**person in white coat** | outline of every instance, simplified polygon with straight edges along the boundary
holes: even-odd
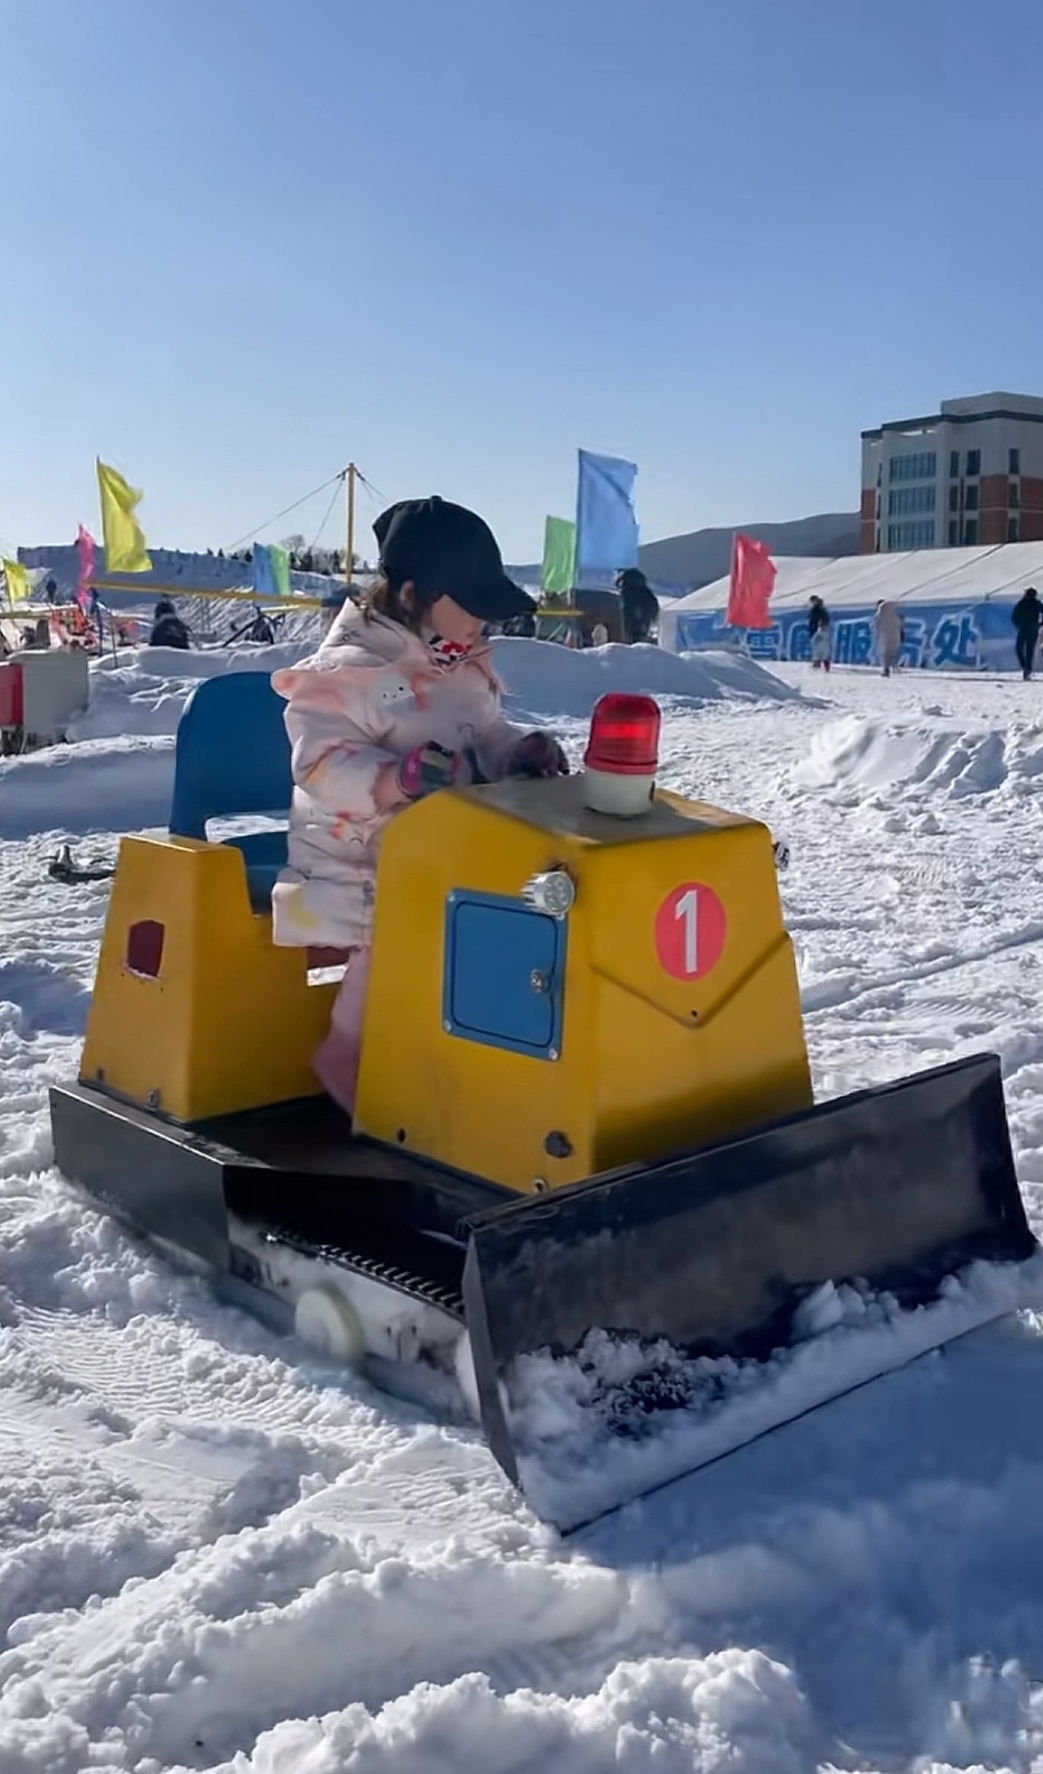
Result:
[[[873,623],[876,651],[885,677],[889,677],[897,668],[904,637],[904,620],[898,605],[888,600],[881,600],[877,606]]]

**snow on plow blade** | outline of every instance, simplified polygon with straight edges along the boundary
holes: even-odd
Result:
[[[484,1215],[474,1222],[463,1287],[485,1429],[497,1459],[539,1510],[563,1529],[574,1528],[1015,1307],[1017,1263],[1035,1250],[1017,1187],[997,1059],[984,1055],[832,1102],[724,1145],[609,1174]]]

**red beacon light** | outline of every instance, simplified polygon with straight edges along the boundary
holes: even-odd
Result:
[[[634,817],[647,812],[654,792],[662,714],[655,700],[649,696],[612,692],[600,698],[594,710],[585,758],[584,799],[591,810],[619,817]]]

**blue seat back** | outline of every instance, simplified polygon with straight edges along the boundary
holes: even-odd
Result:
[[[205,840],[208,820],[221,817],[286,813],[292,796],[290,745],[284,721],[285,701],[272,689],[268,673],[242,671],[203,680],[189,698],[177,729],[174,785],[169,829],[172,835]],[[267,905],[272,885],[286,858],[286,833],[267,831],[230,840],[245,856],[252,901],[257,909]]]

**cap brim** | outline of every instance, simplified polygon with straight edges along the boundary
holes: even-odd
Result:
[[[500,580],[477,587],[454,589],[451,594],[453,600],[472,617],[486,623],[499,623],[536,610],[537,604],[524,590],[504,575]]]

